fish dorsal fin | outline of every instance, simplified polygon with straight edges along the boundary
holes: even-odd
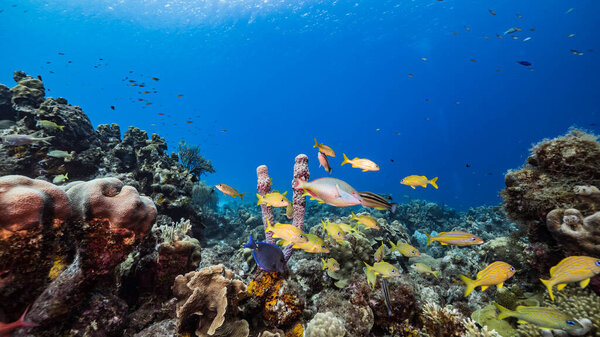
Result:
[[[567,284],[565,283],[561,283],[563,284],[558,284],[557,287],[558,290],[562,290]]]
[[[589,283],[590,282],[590,278],[586,278],[588,279],[583,280],[579,283],[581,288],[585,288]]]
[[[288,191],[286,191],[281,195],[285,196],[286,195]]]
[[[554,273],[557,267],[558,266],[555,266],[551,267],[549,272],[551,277],[554,276]]]
[[[498,284],[497,285],[497,289],[501,289],[503,286],[503,282],[502,282]]]
[[[528,307],[524,306],[517,306],[515,310],[516,312],[520,312]]]
[[[485,291],[489,286],[481,286],[481,291]]]

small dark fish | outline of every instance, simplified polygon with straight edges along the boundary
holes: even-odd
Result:
[[[145,91],[142,93],[146,94],[150,93],[150,91]]]
[[[186,121],[186,123],[190,124],[194,123],[191,121]]]
[[[46,64],[51,64],[51,61],[46,61]]]
[[[472,166],[470,164],[466,164],[466,167],[469,168]]]
[[[391,203],[383,197],[377,194],[371,192],[365,191],[358,191],[357,193],[361,196],[362,200],[361,204],[366,207],[370,207],[381,210],[388,210],[394,214],[396,210],[398,205],[397,203]]]
[[[465,25],[464,28],[468,31],[470,32],[471,30],[469,27]]]
[[[159,78],[155,77],[152,77],[152,80],[157,81],[159,81]]]
[[[393,164],[394,160],[394,159],[390,159],[390,160]]]
[[[533,64],[527,61],[517,61],[517,63],[522,65],[525,66],[530,66]]]
[[[37,75],[38,80],[42,81],[42,79],[41,75]]]
[[[69,64],[73,62],[69,60],[68,62]]]
[[[104,58],[99,58],[100,61],[104,60],[102,59]]]
[[[594,123],[589,123],[590,126],[595,126],[598,124]]]
[[[494,174],[492,172],[488,172],[487,175],[490,176]]]
[[[5,10],[0,9],[0,13],[1,13]]]
[[[431,100],[428,98],[426,98],[425,101],[429,102]]]
[[[584,54],[583,52],[580,52],[576,50],[572,49],[570,49],[571,53],[575,54],[573,55],[578,55],[580,56]]]
[[[163,116],[165,114],[163,113],[158,113],[159,116]]]
[[[50,74],[54,74],[56,72],[52,71],[49,71]]]
[[[109,107],[113,110],[115,110],[115,107],[112,105]]]
[[[473,62],[477,62],[477,60],[476,59],[472,59],[469,61]]]
[[[522,15],[517,13],[516,16],[519,18],[523,18],[523,16]]]
[[[224,133],[228,131],[224,129],[219,132]]]
[[[382,291],[385,303],[387,308],[388,314],[388,316],[392,316],[392,311],[389,294],[389,287],[387,281],[385,277],[382,277]]]
[[[150,102],[148,102],[144,104],[148,105],[151,105],[153,103]]]
[[[141,87],[145,87],[145,85],[144,84],[140,84],[137,86]]]
[[[414,75],[410,73],[407,75],[411,78],[415,76]]]
[[[138,101],[143,101],[143,99],[142,98],[138,98]]]
[[[58,52],[58,55],[66,55],[64,53],[60,52]]]
[[[252,249],[252,254],[259,268],[268,272],[284,272],[286,263],[282,250],[277,245],[265,242],[255,242],[250,234],[248,243],[243,247]]]
[[[177,97],[184,97],[182,96],[184,95],[181,94],[177,95]]]
[[[137,82],[134,80],[129,80],[130,84],[131,83]]]
[[[490,13],[491,14],[495,16],[496,14],[497,13],[493,10],[489,9],[488,10]]]

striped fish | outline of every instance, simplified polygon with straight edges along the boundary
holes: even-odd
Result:
[[[265,228],[265,232],[273,231],[273,237],[282,239],[289,242],[298,243],[306,243],[308,240],[306,236],[301,229],[291,224],[285,224],[277,223],[272,226],[267,218],[267,227]]]
[[[308,253],[329,253],[330,251],[328,246],[324,242],[321,238],[316,235],[307,233],[306,236],[308,240],[306,243],[294,243],[293,248],[295,249],[299,249],[303,250]],[[287,246],[292,243],[284,240],[281,240],[277,243],[283,246]]]
[[[555,266],[550,269],[550,274],[551,278],[547,280],[539,279],[547,287],[550,297],[554,302],[552,287],[556,284],[558,291],[562,289],[569,283],[579,282],[581,287],[584,288],[589,284],[590,278],[600,273],[600,259],[586,256],[571,256],[562,260]]]
[[[470,279],[463,275],[459,275],[461,279],[466,285],[465,294],[466,298],[476,287],[480,286],[482,292],[492,285],[496,285],[498,289],[502,288],[505,281],[514,275],[515,271],[516,271],[514,267],[504,262],[497,261],[492,263],[478,273],[475,280]]]
[[[357,221],[362,224],[369,228],[376,229],[380,229],[379,222],[378,224],[377,220],[372,217],[368,215],[362,214],[358,216],[352,212],[351,213],[352,215],[350,219],[351,220]]]
[[[383,259],[385,255],[385,248],[383,244],[383,242],[381,245],[376,251],[374,255],[374,258],[375,262],[381,262]]]
[[[368,269],[365,267],[364,266],[363,270],[365,273],[367,280],[368,284],[372,286],[372,289],[374,289],[376,280],[376,276],[375,271],[371,270],[373,269]]]
[[[325,223],[323,220],[321,220],[322,226],[325,231],[337,242],[339,242],[343,240],[345,240],[345,236],[344,232],[338,225],[338,224],[330,222]]]
[[[536,307],[518,306],[515,311],[510,310],[496,303],[493,304],[501,311],[496,319],[502,319],[510,317],[514,317],[518,319],[519,324],[531,323],[542,329],[549,330],[557,329],[564,330],[568,332],[583,329],[583,326],[570,315],[564,313],[553,308],[547,307]]]
[[[387,309],[388,313],[388,316],[392,316],[392,311],[389,294],[389,289],[388,284],[386,278],[382,278],[382,292]]]
[[[428,239],[427,246],[431,244],[432,242],[437,241],[444,245],[455,245],[459,246],[478,245],[483,243],[482,239],[472,234],[466,232],[460,231],[452,231],[450,232],[443,232],[439,233],[437,237],[431,237],[428,233],[424,232]]]
[[[351,164],[353,168],[359,168],[363,169],[363,172],[368,171],[377,171],[380,169],[378,165],[372,161],[368,159],[364,158],[363,159],[356,157],[355,158],[351,160],[343,153],[343,157],[344,159],[341,165],[350,164]]]
[[[388,210],[392,213],[395,213],[398,205],[397,203],[391,203],[387,200],[379,195],[371,192],[365,191],[358,191],[358,193],[362,199],[361,205],[365,207],[371,207],[380,210]]]
[[[391,241],[390,240],[391,250],[392,252],[397,251],[405,257],[416,257],[420,256],[420,252],[410,244],[398,241],[396,245]]]
[[[415,186],[420,186],[426,188],[428,184],[431,184],[435,189],[439,189],[436,183],[438,179],[438,177],[436,177],[430,180],[427,179],[426,176],[411,175],[406,177],[402,179],[400,183],[404,185],[407,185],[414,189],[415,189]]]

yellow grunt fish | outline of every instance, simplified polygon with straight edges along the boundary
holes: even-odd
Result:
[[[420,256],[420,252],[417,249],[410,245],[410,244],[398,241],[396,245],[394,243],[390,241],[391,249],[392,252],[397,251],[402,255],[406,257],[416,257]]]
[[[517,318],[519,324],[531,323],[542,329],[549,330],[559,329],[566,331],[572,331],[581,329],[584,327],[578,322],[573,317],[553,308],[547,307],[536,307],[518,306],[515,311],[510,310],[496,303],[493,304],[501,311],[496,319],[504,319],[509,317],[513,317]]]
[[[358,232],[356,228],[357,226],[356,224],[353,228],[351,225],[343,223],[339,223],[337,224],[344,233],[352,233],[352,232],[356,233]]]
[[[247,193],[246,192],[239,194],[239,192],[234,188],[226,184],[217,184],[215,187],[219,190],[225,194],[233,197],[234,198],[239,196],[241,200],[243,200],[243,196]]]
[[[369,228],[376,229],[380,229],[379,222],[378,224],[377,220],[372,217],[371,216],[362,214],[363,215],[358,216],[352,212],[351,213],[352,215],[350,219],[358,222],[364,225]]]
[[[321,259],[322,263],[322,268],[323,270],[327,269],[332,271],[336,271],[340,269],[340,266],[338,262],[333,258],[328,258],[327,261],[323,259]]]
[[[39,127],[49,130],[58,130],[63,131],[65,127],[66,126],[60,125],[59,125],[56,123],[51,121],[45,120],[39,120],[36,122],[36,126]]]
[[[589,284],[590,278],[600,273],[600,259],[586,256],[571,256],[562,260],[555,266],[550,269],[550,274],[551,278],[547,280],[539,279],[547,288],[551,299],[554,301],[552,286],[557,285],[558,291],[562,289],[569,283],[579,282],[580,286],[584,288]]]
[[[372,289],[374,289],[376,281],[376,275],[375,271],[371,268],[372,269],[368,269],[367,267],[364,267],[363,270],[365,273],[367,280],[368,284],[372,286]]]
[[[322,143],[320,145],[317,141],[315,137],[315,144],[312,148],[316,147],[320,150],[319,151],[326,155],[330,157],[335,157],[335,152],[328,146]]]
[[[277,191],[274,191],[270,193],[267,193],[264,197],[259,194],[256,194],[256,195],[258,199],[257,205],[260,205],[262,203],[266,203],[267,206],[278,207],[285,207],[289,205],[290,203],[288,199],[284,196],[287,194],[287,191],[282,194]]]
[[[432,237],[428,234],[424,232],[428,239],[427,246],[431,244],[432,242],[437,241],[444,245],[454,245],[461,246],[476,245],[484,243],[482,239],[472,234],[466,232],[460,231],[452,231],[450,232],[443,232],[439,233],[437,237]]]
[[[381,245],[376,251],[374,255],[374,260],[377,262],[381,262],[383,259],[385,255],[385,248],[383,244],[383,242]]]
[[[52,182],[55,184],[59,184],[64,182],[68,180],[68,173],[66,173],[64,174],[58,175],[53,178]]]
[[[377,262],[372,266],[368,265],[367,263],[363,261],[363,262],[366,266],[366,271],[364,272],[368,273],[372,271],[376,274],[380,274],[384,277],[396,277],[400,275],[400,273],[398,269],[389,263],[387,262]]]
[[[441,271],[433,271],[432,268],[425,264],[421,263],[416,263],[411,266],[411,268],[415,270],[419,273],[421,274],[432,275],[437,279],[440,272]]]
[[[338,225],[338,224],[330,222],[325,223],[323,220],[321,220],[323,228],[336,242],[341,242],[339,241],[345,240],[345,236],[344,232]]]
[[[298,243],[306,243],[308,240],[302,230],[295,226],[291,224],[285,224],[277,223],[272,226],[267,218],[267,227],[265,228],[265,232],[272,232],[274,238],[279,238],[289,242]]]
[[[362,159],[357,157],[353,158],[355,159],[349,160],[347,156],[343,152],[343,157],[344,159],[341,165],[350,164],[351,164],[353,168],[359,168],[363,169],[363,172],[368,171],[377,171],[380,169],[378,165],[372,161],[368,159]]]
[[[286,217],[289,219],[293,219],[293,205],[294,204],[290,203],[286,206]]]
[[[312,234],[306,234],[308,241],[305,243],[295,243],[293,246],[294,249],[300,249],[305,251],[309,253],[330,253],[329,247],[325,244],[323,239],[322,239],[316,235]],[[283,240],[279,240],[278,244],[285,246],[289,245],[291,242]]]
[[[481,291],[485,290],[492,285],[496,285],[498,289],[502,288],[505,281],[514,275],[515,271],[516,271],[514,267],[504,262],[498,261],[492,263],[478,273],[475,280],[470,279],[463,275],[459,275],[461,279],[466,285],[465,294],[466,298],[476,287],[481,286]]]
[[[406,177],[402,179],[400,183],[406,185],[411,186],[414,190],[416,186],[420,186],[426,188],[427,184],[431,184],[435,189],[439,189],[436,183],[438,179],[438,177],[436,177],[430,180],[429,180],[424,176],[412,175]]]

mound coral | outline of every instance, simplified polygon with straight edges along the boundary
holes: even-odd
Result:
[[[565,135],[554,139],[544,140],[533,147],[525,165],[519,169],[509,171],[505,177],[506,188],[501,192],[504,207],[510,218],[526,227],[531,242],[547,242],[553,246],[565,236],[561,233],[554,231],[554,239],[550,227],[546,227],[546,216],[554,209],[562,209],[575,208],[585,217],[594,213],[598,206],[594,206],[588,201],[594,193],[593,188],[583,189],[577,186],[600,186],[600,144],[597,140],[597,136],[577,129],[573,129]],[[574,245],[568,246],[569,253],[584,253],[587,248],[581,247],[569,240]],[[551,226],[553,230],[557,227],[553,223]]]
[[[368,239],[360,233],[352,233],[346,235],[346,240],[330,245],[330,252],[328,256],[336,259],[340,265],[340,269],[336,271],[327,270],[327,274],[332,278],[336,280],[335,286],[339,288],[344,288],[350,281],[354,274],[362,274],[364,266],[363,260],[364,262],[371,261],[374,253],[374,251]],[[313,231],[321,227],[313,227]]]
[[[572,209],[556,209],[548,213],[546,222],[548,230],[556,240],[558,245],[564,250],[567,255],[577,255],[579,254],[593,256],[600,256],[600,211],[584,218],[580,210]]]
[[[333,313],[329,312],[324,313],[317,313],[310,322],[309,322],[305,331],[304,337],[342,337],[346,334],[346,330],[342,321],[336,317]]]
[[[173,293],[178,299],[176,314],[177,318],[177,333],[194,333],[198,337],[213,336],[225,336],[246,337],[249,333],[248,323],[244,320],[236,320],[237,304],[245,296],[246,287],[242,281],[233,279],[233,272],[222,265],[210,266],[199,271],[177,276],[173,286]]]

